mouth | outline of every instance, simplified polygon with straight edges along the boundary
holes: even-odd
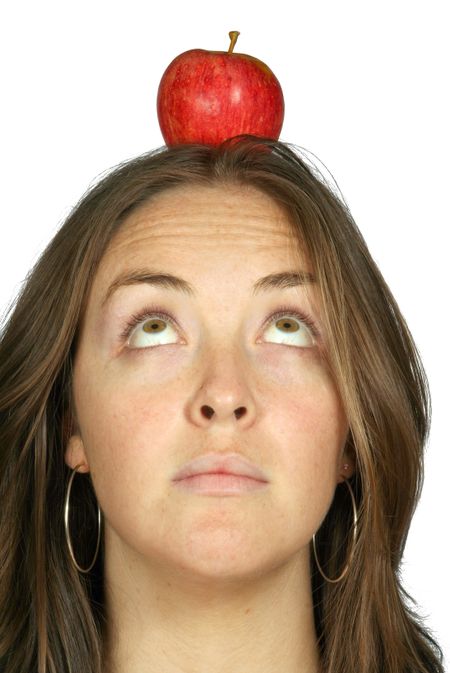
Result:
[[[223,454],[212,452],[204,454],[185,464],[175,475],[173,479],[174,482],[183,481],[195,477],[211,475],[218,477],[224,477],[247,478],[248,481],[254,481],[264,483],[268,483],[268,479],[262,470],[257,466],[241,455],[236,453]]]
[[[174,481],[175,485],[186,492],[194,493],[212,496],[226,496],[239,495],[260,490],[267,487],[269,482],[242,475],[238,475],[225,472],[211,472],[209,473],[197,474],[185,477]]]
[[[242,495],[254,492],[267,488],[269,481],[262,469],[238,453],[223,453],[211,452],[197,457],[184,465],[175,475],[173,479],[174,485],[187,493],[213,496],[225,496]]]

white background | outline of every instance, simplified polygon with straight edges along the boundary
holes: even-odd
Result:
[[[410,529],[403,565],[404,583],[449,658],[450,632],[447,610],[449,599],[449,407],[449,283],[448,279],[449,179],[449,27],[444,3],[389,0],[294,3],[256,0],[141,2],[28,0],[7,3],[2,9],[0,134],[1,140],[0,311],[5,311],[29,269],[83,192],[110,166],[164,144],[156,117],[156,91],[163,72],[175,55],[192,48],[227,50],[229,30],[241,31],[235,51],[251,54],[266,62],[281,82],[287,108],[280,139],[313,151],[333,175],[407,321],[421,353],[430,383],[433,408],[432,430],[426,453],[424,491]]]

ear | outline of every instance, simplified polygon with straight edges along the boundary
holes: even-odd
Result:
[[[86,455],[82,438],[79,434],[73,434],[69,439],[65,453],[65,463],[72,469],[79,465],[77,472],[84,473],[89,472],[89,463]]]
[[[345,446],[339,461],[339,469],[338,467],[339,474],[338,483],[344,482],[344,479],[353,476],[356,470],[356,457],[355,450],[353,445],[353,441],[349,441],[351,442],[347,442]]]

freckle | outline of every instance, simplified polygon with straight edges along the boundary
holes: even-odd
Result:
[[[245,614],[247,614],[251,612],[251,608],[248,608],[245,610]]]

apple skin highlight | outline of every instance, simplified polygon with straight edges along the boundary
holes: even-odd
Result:
[[[198,143],[217,146],[227,139],[242,134],[249,134],[278,140],[284,117],[284,99],[280,83],[265,63],[250,55],[230,52],[191,49],[177,56],[169,65],[163,75],[158,88],[157,101],[157,114],[163,138],[168,146],[190,143]]]

